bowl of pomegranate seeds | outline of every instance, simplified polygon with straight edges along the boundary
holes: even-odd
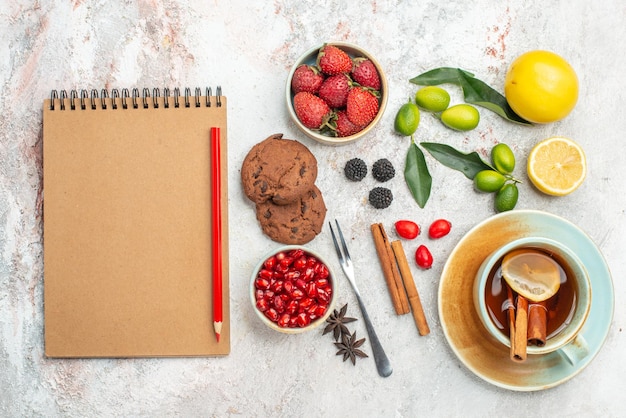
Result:
[[[343,42],[332,42],[314,47],[305,52],[294,64],[287,79],[286,90],[286,101],[290,117],[299,129],[309,137],[324,144],[339,145],[351,143],[361,138],[371,131],[381,118],[386,107],[388,93],[385,75],[380,65],[370,53],[355,45]]]
[[[333,275],[328,265],[320,255],[302,246],[288,245],[273,251],[262,259],[257,265],[252,273],[250,287],[250,297],[254,310],[261,321],[271,328],[283,333],[293,334],[308,331],[325,322],[331,313],[335,300],[336,288]]]

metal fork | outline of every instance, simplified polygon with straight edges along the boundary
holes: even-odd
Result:
[[[380,376],[385,377],[390,376],[393,370],[389,361],[379,340],[369,317],[363,302],[355,280],[354,269],[348,249],[341,229],[337,220],[335,219],[337,229],[343,251],[343,254],[340,248],[331,223],[329,221],[329,226],[334,244],[339,260],[340,264],[356,295],[358,303],[364,319],[377,369]]]

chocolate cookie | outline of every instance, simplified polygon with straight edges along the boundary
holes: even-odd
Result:
[[[327,210],[320,190],[314,185],[309,191],[305,193],[294,203],[287,205],[276,205],[270,200],[256,205],[256,215],[261,225],[263,231],[268,237],[277,242],[285,244],[304,244],[312,240],[321,231]]]
[[[275,134],[255,145],[249,152],[242,163],[241,176],[244,192],[249,199],[258,204],[270,201],[277,205],[284,205],[294,203],[314,185],[317,177],[317,160],[307,147],[295,140],[283,139],[281,134]]]

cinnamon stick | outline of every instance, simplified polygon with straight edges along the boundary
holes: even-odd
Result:
[[[382,224],[371,224],[371,229],[378,256],[389,291],[396,314],[401,315],[409,313],[410,310],[406,293],[396,263],[387,235]]]
[[[545,302],[534,302],[529,305],[528,310],[528,324],[527,341],[528,345],[534,345],[542,348],[545,345],[547,337],[547,308]]]
[[[430,334],[430,330],[424,313],[422,304],[404,251],[400,241],[397,240],[390,243],[393,251],[408,298],[408,299],[417,328],[420,335],[423,336]]]
[[[527,357],[527,341],[528,319],[528,301],[522,296],[518,294],[517,296],[516,315],[514,339],[513,345],[515,349],[513,359],[517,361],[525,361]]]
[[[512,360],[516,360],[515,355],[516,355],[515,338],[515,321],[516,323],[515,314],[515,301],[513,292],[511,288],[505,282],[505,286],[507,290],[507,312],[509,324],[510,348],[510,357]]]

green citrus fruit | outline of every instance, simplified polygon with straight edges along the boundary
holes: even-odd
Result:
[[[447,108],[450,102],[450,97],[448,92],[442,88],[435,86],[427,86],[417,91],[415,95],[415,101],[418,106],[430,112],[442,112]]]
[[[512,151],[509,146],[503,143],[499,143],[491,149],[491,158],[494,165],[497,170],[501,173],[505,174],[509,174],[513,172],[515,165],[515,157]]]
[[[418,106],[411,102],[408,102],[401,106],[401,107],[396,115],[394,123],[394,129],[399,133],[405,136],[410,136],[414,134],[419,124],[420,120],[420,114]]]
[[[449,128],[461,131],[468,131],[477,127],[480,117],[478,110],[473,106],[466,104],[459,104],[448,108],[441,113],[441,120]]]
[[[515,183],[508,183],[501,188],[497,193],[495,199],[495,208],[497,212],[502,212],[512,210],[515,206],[517,202],[518,198],[518,189]]]
[[[475,175],[474,180],[475,187],[482,192],[486,192],[490,193],[498,191],[502,188],[506,180],[506,178],[500,173],[494,170],[487,169],[479,172]]]

